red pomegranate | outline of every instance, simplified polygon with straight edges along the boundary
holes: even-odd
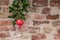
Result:
[[[24,21],[20,19],[19,18],[16,22],[16,23],[18,26],[19,29],[24,23]]]

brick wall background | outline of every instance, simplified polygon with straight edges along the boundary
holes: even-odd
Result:
[[[46,39],[46,40],[54,40],[54,39],[57,39],[57,40],[60,39],[60,31],[59,30],[60,30],[60,9],[59,8],[60,8],[60,5],[59,4],[60,2],[59,0],[53,0],[52,3],[50,4],[50,1],[48,1],[48,2],[45,0],[46,2],[44,2],[44,0],[40,1],[38,0],[30,4],[34,4],[32,5],[28,14],[26,14],[26,18],[27,20],[25,21],[25,24],[23,26],[21,30],[25,32],[25,31],[28,31],[28,33],[30,33],[31,34],[32,33],[31,40],[40,40],[41,39],[42,40],[42,39],[45,40]],[[0,28],[1,31],[3,29],[5,30],[5,28],[8,28],[9,29],[10,27],[12,27],[12,19],[10,19],[6,17],[9,15],[8,8],[9,6],[11,4],[13,0],[0,0],[0,26],[1,28]],[[45,5],[46,2],[47,2],[48,4]],[[39,2],[42,2],[42,3],[39,3]],[[38,2],[36,3],[36,2]],[[37,5],[37,4],[39,4]],[[34,6],[32,7],[32,6]],[[34,0],[33,0],[34,1]],[[58,2],[59,1],[59,2]],[[50,37],[49,37],[50,36]],[[53,37],[54,36],[54,37]]]

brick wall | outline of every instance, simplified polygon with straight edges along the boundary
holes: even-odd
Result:
[[[30,11],[27,15],[28,15],[27,17],[29,18],[26,18],[27,20],[25,21],[25,23],[22,28],[20,29],[25,32],[25,31],[28,31],[28,33],[32,33],[32,36],[31,37],[32,39],[31,40],[40,40],[40,39],[46,39],[47,38],[47,40],[50,40],[48,39],[49,38],[49,35],[50,37],[53,38],[53,39],[50,39],[53,40],[56,37],[56,39],[59,39],[60,33],[59,33],[60,31],[57,30],[60,30],[60,9],[59,9],[59,6],[50,6],[49,3],[47,7],[46,6],[39,7],[36,5],[37,6],[37,9],[33,12]],[[8,7],[10,4],[9,5],[5,5],[5,4],[0,7],[4,8],[4,9],[1,9],[1,12],[0,12],[0,18],[2,18],[2,19],[0,19],[0,27],[1,27],[1,29],[4,29],[6,28],[9,29],[9,27],[12,27],[12,20],[7,18],[8,15],[9,15],[8,10],[5,9],[6,7]],[[52,36],[54,35],[54,38]],[[2,7],[2,6],[4,6],[4,7]],[[3,10],[5,10],[3,11]],[[11,2],[11,1],[10,1]],[[33,10],[32,11],[33,11]],[[50,35],[51,35],[51,36]]]

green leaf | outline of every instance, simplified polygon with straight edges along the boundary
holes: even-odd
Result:
[[[8,18],[13,18],[10,16],[8,16]]]
[[[12,21],[13,25],[13,27],[15,27],[16,21],[14,21],[16,20]]]
[[[17,8],[21,7],[20,6],[16,4],[12,4],[13,7]]]
[[[12,14],[12,18],[15,18],[17,14],[17,12],[15,12]]]
[[[23,20],[27,20],[26,19],[23,15],[22,18]]]
[[[15,9],[13,7],[9,7],[10,10],[9,11],[10,13],[14,11]]]
[[[25,8],[24,11],[27,12],[29,11]]]

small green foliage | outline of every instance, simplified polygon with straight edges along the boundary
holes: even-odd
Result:
[[[29,2],[29,0],[14,0],[12,4],[11,5],[10,7],[9,5],[9,13],[11,13],[13,14],[7,17],[12,18],[15,20],[12,22],[15,27],[16,21],[18,19],[26,20],[24,13],[24,12],[28,12]]]

